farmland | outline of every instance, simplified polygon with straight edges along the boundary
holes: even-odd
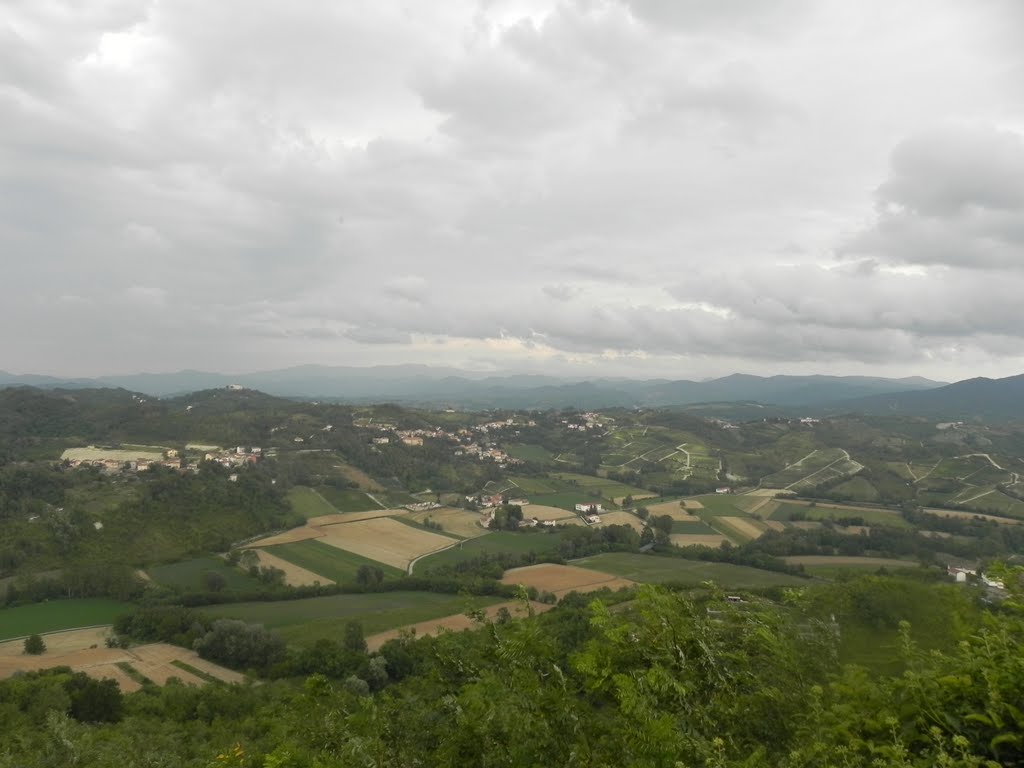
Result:
[[[288,491],[288,500],[295,512],[307,519],[319,516],[337,513],[337,509],[332,505],[320,494],[308,487],[296,486]]]
[[[866,524],[881,525],[900,528],[909,528],[913,527],[901,517],[898,511],[848,505],[833,505],[821,502],[812,504],[792,501],[779,503],[769,519],[781,521],[797,520],[827,520],[860,519]]]
[[[557,551],[561,538],[560,533],[553,531],[517,532],[497,531],[484,536],[459,543],[457,547],[431,555],[418,562],[415,569],[416,573],[424,572],[435,566],[457,563],[486,554],[502,554],[522,555],[532,552],[539,554]]]
[[[20,642],[0,644],[0,679],[14,674],[63,666],[85,673],[94,678],[114,680],[123,692],[138,691],[142,686],[142,680],[164,686],[173,677],[187,685],[202,686],[209,680],[240,682],[244,679],[242,675],[202,659],[193,651],[162,643],[149,644],[128,649],[107,648],[91,633],[70,632],[43,636],[50,650],[40,656],[27,656],[22,653]]]
[[[883,568],[891,569],[898,568],[919,568],[919,563],[915,561],[877,557],[836,556],[794,556],[784,557],[783,560],[792,565],[802,565],[805,571],[811,574],[824,577],[833,577],[844,571],[865,569],[873,571]]]
[[[368,649],[372,651],[379,649],[384,643],[408,633],[416,637],[433,636],[445,631],[455,632],[475,629],[480,626],[472,617],[463,612],[406,625],[372,635],[366,638]],[[517,618],[525,617],[529,612],[521,600],[492,604],[483,609],[485,617],[491,621],[495,620],[502,608],[508,610],[510,615]],[[535,615],[552,609],[554,605],[533,601],[529,603],[529,608]]]
[[[285,639],[294,644],[308,646],[320,639],[335,639],[341,636],[347,621],[358,621],[367,635],[419,622],[447,616],[471,608],[479,608],[498,602],[498,598],[470,598],[454,595],[425,592],[384,592],[369,594],[341,595],[273,603],[259,602],[227,604],[202,608],[202,612],[212,616],[240,619],[278,630]]]
[[[158,584],[185,589],[199,589],[206,574],[213,572],[224,578],[226,589],[246,590],[255,588],[259,583],[220,557],[203,557],[178,562],[173,564],[153,566],[147,570],[149,577]]]
[[[396,568],[406,569],[412,560],[424,555],[456,544],[458,540],[436,533],[411,527],[389,518],[379,518],[323,527],[321,541],[335,547]]]
[[[313,539],[300,542],[276,545],[265,549],[272,554],[297,566],[320,576],[325,583],[329,581],[345,583],[354,581],[359,568],[364,565],[380,567],[388,575],[400,575],[402,571],[337,548]]]
[[[576,560],[573,564],[585,568],[611,573],[637,582],[658,583],[668,582],[698,584],[704,581],[712,581],[725,588],[749,588],[779,586],[799,586],[808,583],[805,579],[776,572],[729,564],[698,561],[631,553],[607,553]]]
[[[852,460],[847,452],[840,448],[826,448],[813,451],[779,472],[761,479],[761,487],[798,491],[804,488],[812,488],[822,483],[846,476],[851,476],[861,469],[862,465]]]
[[[485,534],[487,530],[479,524],[480,517],[478,513],[460,509],[442,507],[442,508],[413,513],[404,518],[420,524],[428,521],[441,526],[441,531],[465,538],[471,538]],[[523,514],[527,514],[529,507],[525,507]]]
[[[634,582],[611,574],[575,566],[545,563],[506,570],[501,582],[510,585],[520,585],[562,596],[571,592],[590,592],[605,588],[615,590],[625,587],[634,586]]]
[[[97,462],[106,460],[119,462],[148,461],[159,461],[163,459],[164,452],[167,448],[159,446],[134,446],[124,445],[117,448],[106,448],[94,446],[71,448],[66,449],[61,456],[61,460]]]
[[[360,512],[381,509],[383,505],[376,501],[363,491],[350,489],[340,489],[330,486],[325,485],[316,487],[316,491],[339,512]]]
[[[102,598],[81,598],[45,602],[0,609],[0,640],[20,637],[32,634],[40,634],[74,628],[110,624],[118,616],[131,610],[133,606],[123,602]]]

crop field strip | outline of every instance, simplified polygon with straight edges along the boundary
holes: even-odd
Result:
[[[240,603],[203,607],[199,610],[212,616],[235,618],[248,622],[261,624],[280,633],[289,643],[308,647],[321,639],[338,639],[349,621],[358,621],[368,635],[419,622],[437,619],[471,609],[482,608],[500,602],[500,598],[482,597],[471,597],[429,592],[383,592],[368,594],[336,595],[273,603],[260,602]]]
[[[574,565],[609,573],[613,573],[633,581],[651,583],[676,582],[697,585],[705,581],[713,581],[725,588],[750,588],[780,586],[799,586],[808,584],[807,580],[786,574],[724,563],[717,563],[645,554],[623,553],[605,553],[573,561]]]
[[[403,571],[338,548],[315,539],[304,541],[277,545],[267,548],[271,553],[293,564],[320,576],[324,583],[332,582],[343,583],[354,581],[360,567],[367,565],[381,568],[386,577],[401,576]]]

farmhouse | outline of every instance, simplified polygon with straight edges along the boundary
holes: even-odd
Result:
[[[584,504],[575,504],[575,511],[582,513],[588,512],[593,513],[601,513],[603,510],[601,503],[586,503]]]

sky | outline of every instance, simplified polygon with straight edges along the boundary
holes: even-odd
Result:
[[[1024,4],[1016,0],[534,0],[368,0],[151,0],[0,0],[0,370],[73,376],[197,369],[241,373],[303,364],[366,365],[409,363],[585,376],[705,378],[736,372],[919,375],[945,380],[1024,373]]]

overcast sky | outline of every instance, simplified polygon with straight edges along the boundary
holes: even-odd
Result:
[[[921,375],[945,379],[1024,373],[1024,3],[1014,0],[571,0],[552,2],[372,0],[165,0],[0,0],[0,370],[68,375],[200,369],[240,372],[301,364],[366,365],[410,362],[590,375],[705,377],[735,372]]]

